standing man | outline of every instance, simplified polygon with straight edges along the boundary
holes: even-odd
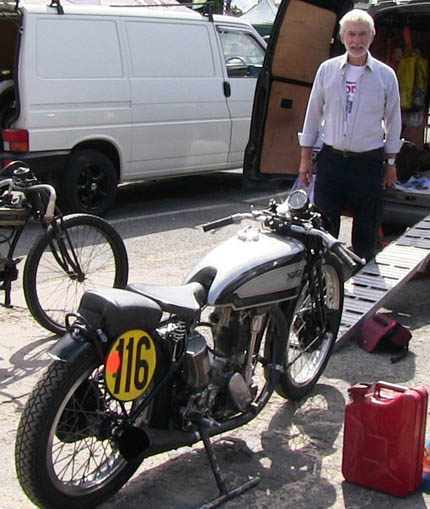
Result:
[[[398,84],[395,72],[388,66],[372,57],[368,50],[374,38],[375,31],[373,18],[363,10],[355,9],[346,14],[340,21],[340,37],[347,53],[323,62],[318,69],[310,96],[302,133],[298,133],[301,147],[301,159],[299,173],[303,182],[308,183],[313,171],[312,150],[319,133],[324,145],[316,159],[315,205],[332,221],[337,236],[339,232],[341,212],[346,207],[351,210],[353,218],[352,245],[356,254],[368,260],[373,256],[376,244],[378,229],[382,218],[383,190],[397,182],[395,159],[401,147],[401,116]]]

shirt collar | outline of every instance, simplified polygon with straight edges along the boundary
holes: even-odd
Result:
[[[374,71],[374,59],[368,50],[367,55],[367,59],[365,65],[367,68],[368,66],[371,71]],[[341,57],[340,62],[340,66],[343,70],[345,69],[348,62],[347,59],[347,52],[345,52]]]

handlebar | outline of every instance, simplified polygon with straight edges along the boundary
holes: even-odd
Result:
[[[206,232],[213,230],[232,224],[236,223],[240,223],[243,219],[250,218],[254,218],[254,213],[239,213],[216,220],[202,225],[203,231]]]
[[[214,230],[218,228],[226,226],[234,223],[233,216],[229,216],[224,218],[223,218],[207,223],[202,226],[204,232],[206,232]]]
[[[56,202],[57,198],[56,191],[54,187],[48,184],[37,184],[30,187],[25,190],[34,191],[46,191],[49,196],[48,203],[45,210],[44,219],[47,224],[51,224],[54,218]]]
[[[307,228],[296,225],[291,225],[291,231],[298,233],[311,235],[320,237],[329,250],[336,254],[345,264],[353,268],[358,264],[365,265],[366,263],[366,259],[360,257],[350,250],[340,241],[327,232],[325,232],[316,228]]]
[[[28,168],[25,166],[14,171],[13,177],[11,177],[0,179],[0,188],[4,187],[8,187],[9,191],[18,191],[24,193],[24,194],[32,192],[46,192],[49,196],[48,201],[43,218],[47,224],[51,224],[54,218],[57,196],[55,188],[48,184],[39,183]],[[19,163],[20,162],[14,162],[7,166]]]
[[[309,224],[303,225],[293,224],[289,224],[288,229],[293,233],[304,235],[309,235],[319,237],[331,252],[335,253],[348,267],[353,268],[358,264],[365,265],[367,261],[360,257],[350,250],[340,241],[327,232],[313,227]],[[274,219],[269,213],[262,211],[253,211],[250,213],[239,213],[204,224],[202,227],[205,232],[226,226],[230,224],[239,223],[244,219],[253,219],[257,221],[264,222]],[[287,225],[284,221],[282,226],[286,227]]]

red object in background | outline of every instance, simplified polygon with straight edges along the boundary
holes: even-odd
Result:
[[[364,324],[357,342],[360,347],[367,352],[371,352],[379,347],[383,349],[384,345],[386,350],[390,351],[390,347],[399,349],[408,348],[408,343],[412,336],[409,330],[390,317],[387,313],[377,313],[367,321]]]
[[[342,473],[347,481],[369,488],[401,497],[407,496],[421,486],[428,394],[424,387],[407,388],[383,382],[377,382],[373,384],[359,384],[348,389],[352,401],[346,406],[345,415]]]

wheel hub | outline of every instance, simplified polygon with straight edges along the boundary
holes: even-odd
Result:
[[[313,311],[307,311],[301,316],[300,323],[296,323],[295,326],[298,332],[298,337],[301,347],[305,350],[312,352],[320,347],[321,339],[323,336],[323,332],[316,322],[315,316]]]
[[[78,388],[66,405],[60,418],[57,428],[56,435],[62,442],[71,443],[82,440],[84,438],[98,435],[103,423],[99,417],[103,412],[104,404],[101,392],[95,381],[85,380]]]

